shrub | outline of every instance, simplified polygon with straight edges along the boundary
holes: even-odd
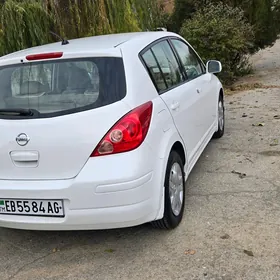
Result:
[[[254,34],[255,36],[254,43],[251,48],[251,54],[259,50],[273,45],[278,38],[280,31],[280,0],[174,0],[175,8],[167,27],[177,33],[180,29],[184,21],[193,17],[193,16],[200,7],[208,4],[209,3],[217,4],[221,3],[226,4],[232,7],[238,7],[244,11],[244,16],[253,27]]]
[[[236,77],[250,71],[250,66],[248,63],[248,54],[254,42],[253,27],[245,20],[243,11],[238,8],[233,8],[221,3],[218,4],[209,4],[199,9],[192,18],[185,21],[179,33],[190,42],[200,55],[205,62],[210,59],[216,59],[222,62],[223,68],[223,72],[219,75],[224,83],[230,83]]]

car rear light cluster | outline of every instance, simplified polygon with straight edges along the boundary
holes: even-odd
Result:
[[[148,102],[134,109],[120,119],[109,131],[97,146],[91,155],[91,157],[103,156],[104,155],[115,154],[130,151],[135,149],[141,145],[147,135],[151,120],[152,114],[153,102]]]

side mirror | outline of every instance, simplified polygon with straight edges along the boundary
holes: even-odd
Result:
[[[209,73],[214,73],[212,74],[219,73],[222,71],[222,66],[221,62],[215,60],[211,60],[209,61],[208,61],[206,65],[207,71]]]

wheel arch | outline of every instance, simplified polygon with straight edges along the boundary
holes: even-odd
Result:
[[[173,145],[170,151],[171,154],[171,151],[176,151],[179,155],[181,158],[183,162],[184,167],[186,163],[186,153],[184,147],[180,141],[176,141]]]
[[[168,156],[164,158],[163,167],[162,165],[162,170],[164,170],[164,174],[167,167],[167,163],[170,155],[172,151],[176,151],[180,156],[182,159],[184,166],[184,167],[188,164],[187,151],[186,146],[185,148],[184,143],[178,133],[175,133],[171,139],[169,139],[173,142],[169,142],[169,143],[166,147],[166,155],[168,155]],[[161,197],[160,201],[159,210],[156,219],[157,220],[162,218],[164,213],[164,187],[162,187],[161,190]],[[165,178],[163,176],[161,186],[164,186],[164,182]]]
[[[224,92],[223,88],[220,88],[219,94],[219,98],[221,95],[221,97],[224,102]]]

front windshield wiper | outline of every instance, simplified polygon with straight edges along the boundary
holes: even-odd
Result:
[[[23,109],[19,108],[11,109],[1,109],[0,107],[0,115],[11,116],[32,116],[41,114],[39,112],[39,111],[32,109]]]

